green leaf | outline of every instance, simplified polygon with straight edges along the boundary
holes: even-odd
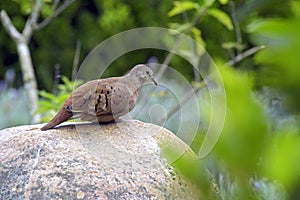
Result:
[[[42,15],[42,16],[46,17],[50,16],[53,12],[52,5],[46,4],[45,3],[42,7],[41,11]]]
[[[201,31],[198,28],[194,27],[191,29],[191,33],[193,38],[194,39],[198,42],[200,46],[204,48],[205,48],[205,43],[201,35]],[[176,23],[170,23],[169,26],[170,28],[175,30],[179,32],[183,32],[187,30],[191,25],[191,23],[186,23],[182,24]],[[201,48],[201,51],[197,50],[198,53],[201,52],[203,52],[203,49]],[[202,53],[200,53],[201,56]]]
[[[39,91],[39,95],[44,98],[49,100],[53,100],[53,102],[56,98],[54,95],[43,90],[41,91]]]
[[[281,93],[285,95],[284,100],[285,107],[294,112],[300,111],[299,95],[300,87],[300,68],[298,67],[300,62],[299,52],[300,40],[300,25],[299,27],[300,15],[295,14],[291,18],[287,19],[274,18],[254,21],[248,27],[248,32],[251,32],[250,38],[254,44],[265,45],[265,49],[257,53],[255,57],[256,62],[264,66],[263,75],[261,77],[261,81],[278,89],[280,89]],[[294,8],[300,10],[300,3],[298,8]]]
[[[249,74],[241,72],[229,67],[225,67],[223,68],[219,68],[223,78],[226,94],[226,100],[227,108],[226,119],[223,127],[222,134],[215,149],[219,155],[224,160],[227,165],[232,167],[233,170],[237,172],[244,171],[251,171],[257,167],[257,161],[259,160],[261,152],[264,147],[267,138],[268,128],[267,119],[263,108],[262,107],[253,96],[251,89],[253,88],[253,78]]]
[[[65,85],[67,85],[67,86],[71,84],[71,81],[67,78],[69,77],[63,76],[61,78]]]
[[[178,24],[180,23],[170,23],[169,26],[170,28],[175,30],[179,32],[183,32],[187,30],[191,25],[190,23]]]
[[[216,0],[205,0],[204,3],[205,7],[207,7],[207,8],[213,5],[215,1]]]
[[[280,181],[289,191],[293,190],[295,186],[299,183],[300,175],[300,171],[298,167],[295,167],[299,165],[300,158],[300,154],[299,149],[300,141],[299,132],[294,132],[285,131],[277,134],[280,135],[273,140],[274,145],[268,145],[265,155],[267,165],[264,170],[267,175],[271,178],[276,180],[280,180]]]
[[[220,4],[225,5],[228,3],[228,0],[219,0]]]
[[[227,14],[227,13],[224,12],[218,9],[209,9],[208,12],[209,15],[215,18],[227,28],[227,29],[232,30],[233,30],[233,26],[232,22],[230,18]]]
[[[222,48],[227,49],[234,49],[243,50],[245,47],[246,46],[237,42],[225,42],[223,43],[222,44]]]
[[[68,94],[62,94],[58,96],[57,95],[57,100],[60,105],[62,105],[65,100],[71,95],[67,93]]]
[[[202,37],[201,32],[201,30],[195,27],[191,30],[193,38],[197,41],[202,48],[201,49],[197,49],[198,54],[201,55],[203,53],[203,49],[205,49],[205,42]]]
[[[30,14],[32,10],[32,6],[30,2],[28,1],[21,1],[20,4],[21,9],[22,13],[26,14]]]
[[[171,17],[179,14],[186,11],[194,9],[199,5],[194,2],[190,1],[179,2],[181,1],[174,1],[174,7],[168,12],[168,16]]]

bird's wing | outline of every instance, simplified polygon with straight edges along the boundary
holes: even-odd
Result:
[[[131,98],[132,94],[131,90],[128,86],[128,85],[118,79],[117,80],[113,79],[115,82],[107,87],[107,85],[104,85],[104,90],[102,87],[98,87],[99,89],[97,90],[95,103],[95,107],[96,115],[99,116],[103,115],[112,114],[116,117],[127,113],[126,110],[129,110],[129,102]]]
[[[114,85],[118,80],[118,78],[110,78],[108,79],[96,80],[90,81],[76,89],[72,94],[70,98],[72,98],[72,104],[66,106],[66,109],[74,114],[81,114],[96,115],[111,114],[111,108],[110,103]]]

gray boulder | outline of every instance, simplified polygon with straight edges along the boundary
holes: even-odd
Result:
[[[200,199],[200,193],[198,186],[182,175],[170,164],[183,155],[185,155],[191,159],[197,159],[196,155],[179,139],[166,129],[152,124],[132,120],[124,122],[104,125],[69,123],[58,128],[46,131],[39,130],[42,125],[19,126],[0,131],[0,199],[123,199]],[[178,154],[166,160],[162,152],[170,146],[175,146]]]

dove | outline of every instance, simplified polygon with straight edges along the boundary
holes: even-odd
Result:
[[[93,122],[106,123],[114,122],[124,115],[131,111],[134,107],[139,95],[139,90],[144,83],[151,82],[157,85],[157,83],[153,77],[153,72],[150,68],[143,64],[139,64],[134,67],[126,74],[124,76],[93,80],[86,83],[75,89],[67,99],[53,119],[40,129],[44,131],[52,128],[70,119],[80,118],[81,120]]]

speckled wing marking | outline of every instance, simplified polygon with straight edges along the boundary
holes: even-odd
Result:
[[[113,91],[113,84],[118,81],[115,77],[114,79],[105,80],[107,81],[97,80],[91,81],[81,87],[77,88],[72,95],[72,105],[68,105],[66,108],[68,111],[73,113],[75,118],[79,117],[84,120],[90,120],[92,121],[97,120],[96,115],[107,115],[111,114],[110,102]]]
[[[132,91],[128,85],[123,83],[117,78],[112,78],[105,81],[99,80],[91,81],[81,87],[77,88],[72,95],[72,105],[67,105],[66,110],[73,113],[73,118],[81,118],[82,120],[93,121],[106,122],[111,121],[129,112],[134,106],[137,96],[137,94]]]

